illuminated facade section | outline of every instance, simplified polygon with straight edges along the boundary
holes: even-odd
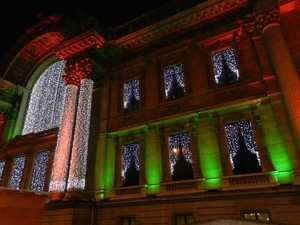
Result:
[[[165,92],[167,102],[168,101],[174,100],[176,99],[183,98],[185,95],[184,77],[183,74],[183,66],[182,64],[178,64],[164,69]]]
[[[139,103],[140,97],[139,92],[140,90],[139,85],[139,79],[136,79],[129,81],[124,84],[124,108],[125,112],[128,112],[136,110],[139,108]]]
[[[261,172],[261,161],[257,147],[254,135],[252,128],[252,125],[250,121],[240,121],[240,122],[228,124],[224,126],[225,130],[229,152],[231,166],[234,174],[239,174],[257,172]]]
[[[31,180],[31,184],[30,189],[32,190],[39,191],[43,191],[44,189],[45,180],[47,168],[49,157],[50,152],[48,151],[45,151],[37,153],[34,165],[34,167]]]
[[[12,172],[10,178],[9,187],[15,189],[19,189],[21,182],[22,177],[25,164],[25,156],[19,156],[14,159]]]
[[[49,190],[55,192],[64,192],[66,188],[68,165],[70,154],[70,150],[73,131],[73,127],[75,111],[76,103],[76,98],[78,87],[72,84],[68,84],[66,94],[65,101],[65,105],[62,118],[61,127],[59,131],[58,136],[54,159],[52,172]]]
[[[211,55],[212,60],[215,79],[216,83],[217,83],[217,87],[224,87],[233,84],[238,83],[240,80],[239,72],[233,48],[231,47],[221,51],[219,51]]]
[[[122,174],[123,186],[128,186],[139,185],[139,165],[140,145],[137,143],[133,143],[129,144],[123,145],[123,149],[122,168]]]
[[[5,165],[5,161],[0,161],[0,180],[1,182],[3,172],[4,170]]]
[[[68,182],[68,188],[73,188],[83,190],[85,187],[85,181],[87,162],[88,146],[89,132],[90,124],[91,106],[93,87],[94,82],[90,79],[82,79],[80,89],[79,99],[78,103],[75,130],[73,143],[71,161]]]
[[[41,75],[35,84],[32,90],[29,103],[23,130],[22,134],[35,133],[53,128],[60,126],[62,114],[64,100],[66,91],[66,86],[62,79],[62,74],[64,74],[65,61],[58,61],[47,68]]]
[[[168,141],[169,139],[169,150],[170,166],[172,178],[172,180],[179,180],[192,179],[193,177],[193,171],[192,162],[193,164],[192,156],[192,152],[190,149],[190,139],[189,135],[186,131],[185,133],[182,133],[174,135],[169,136]]]

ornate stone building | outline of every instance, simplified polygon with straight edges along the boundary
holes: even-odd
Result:
[[[177,2],[161,8],[116,28],[104,30],[98,25],[95,18],[82,12],[40,17],[39,22],[28,29],[1,63],[0,118],[0,186],[37,193],[49,192],[49,200],[46,204],[43,219],[43,225],[56,224],[130,225],[163,224],[167,225],[196,224],[300,224],[300,108],[300,85],[299,81],[300,65],[300,4],[299,0],[259,1],[233,0],[212,0],[199,3],[185,4]]]

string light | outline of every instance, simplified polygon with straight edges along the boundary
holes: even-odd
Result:
[[[79,98],[77,111],[76,122],[72,152],[70,168],[68,183],[68,188],[74,188],[83,190],[85,187],[85,180],[87,163],[88,145],[89,134],[90,122],[91,106],[93,86],[94,82],[90,79],[82,79],[81,84]]]
[[[132,163],[134,163],[135,168],[138,172],[139,170],[139,153],[140,147],[138,143],[133,143],[129,144],[123,145],[123,154],[122,173],[122,177],[124,182],[126,179],[126,173],[129,169]]]
[[[5,161],[0,161],[0,181],[1,181],[4,168],[5,164]]]
[[[78,88],[77,86],[68,84],[66,94],[64,107],[62,115],[61,127],[59,131],[58,136],[53,166],[50,184],[49,189],[51,191],[64,192],[66,187],[67,176],[68,168],[68,164],[70,155],[70,151],[72,136],[76,102],[76,97]]]
[[[32,190],[39,191],[43,191],[44,189],[44,185],[47,168],[47,166],[49,158],[49,151],[45,151],[37,153],[34,165],[34,167],[31,180],[31,185],[30,189]]]
[[[178,85],[182,88],[183,92],[185,91],[184,87],[183,68],[182,64],[178,64],[164,69],[165,86],[165,90],[166,98],[169,99],[170,90],[173,88],[174,84],[174,76],[176,80]]]
[[[226,69],[223,64],[223,60],[225,60],[225,62],[229,69],[233,72],[235,76],[234,77],[230,77],[230,79],[234,79],[235,80],[230,80],[230,82],[235,82],[239,81],[239,72],[236,61],[233,48],[232,47],[222,51],[221,51],[212,54],[212,59],[214,72],[215,78],[217,84],[221,84],[221,80],[220,80],[222,72]]]
[[[35,133],[53,128],[60,126],[63,107],[66,90],[66,86],[61,78],[64,73],[65,61],[58,61],[50,66],[44,71],[36,82],[31,92],[29,104],[23,129],[22,134]]]
[[[169,139],[169,152],[170,162],[171,174],[173,175],[175,165],[178,163],[179,163],[180,158],[178,157],[180,153],[179,152],[181,149],[184,159],[190,164],[194,163],[193,162],[192,157],[192,153],[190,149],[190,138],[188,133],[186,132],[184,133],[178,134],[169,136],[168,141]]]
[[[132,98],[134,98],[134,100],[139,101],[140,98],[139,93],[139,79],[136,79],[129,81],[124,84],[124,109],[129,109],[131,104],[133,104],[133,107],[139,107],[135,105],[133,101],[132,103]]]
[[[22,177],[25,164],[25,156],[19,156],[14,159],[13,167],[10,179],[9,186],[11,188],[15,189],[19,189],[21,182]]]
[[[248,151],[249,151],[256,156],[258,164],[261,165],[261,162],[257,148],[256,142],[254,136],[253,130],[252,129],[252,125],[250,121],[241,121],[239,122],[225,125],[225,132],[227,140],[227,143],[230,155],[230,160],[232,168],[233,169],[235,168],[234,161],[234,159],[237,154],[239,150],[239,131],[240,131],[244,140],[243,140],[246,146]]]

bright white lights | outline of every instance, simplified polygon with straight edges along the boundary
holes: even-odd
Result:
[[[134,80],[129,81],[124,84],[124,109],[128,111],[132,111],[137,109],[138,107],[138,102],[140,97],[139,94],[139,81],[138,79],[134,79]]]
[[[184,87],[183,68],[182,64],[176,64],[178,65],[174,65],[165,69],[164,68],[165,87],[165,92],[167,100],[175,99],[179,98],[184,97],[184,93],[185,91]],[[179,88],[179,90],[176,90],[176,86],[175,83],[177,83],[177,88]],[[180,93],[175,93],[178,92]],[[173,95],[175,96],[170,96]]]
[[[89,133],[90,123],[91,105],[93,85],[93,81],[89,79],[83,79],[81,82],[80,92],[78,105],[77,110],[76,123],[72,151],[71,162],[68,183],[68,188],[72,188],[84,190],[85,186],[85,180],[87,163],[88,145]]]
[[[76,98],[78,87],[74,85],[67,85],[67,89],[64,108],[62,118],[61,127],[59,131],[53,166],[50,184],[49,189],[51,191],[64,192],[66,188],[67,175],[68,169],[68,164],[70,155],[70,151],[72,136],[73,127],[75,112]]]
[[[37,153],[36,157],[33,171],[31,181],[31,185],[30,189],[32,190],[39,191],[43,191],[44,189],[45,178],[46,174],[49,157],[49,151],[45,151]]]
[[[9,186],[10,188],[19,189],[21,182],[22,177],[25,164],[25,156],[19,156],[14,159],[13,167],[10,179]]]
[[[5,164],[5,161],[0,161],[0,182],[2,177],[2,176]]]
[[[236,156],[239,150],[239,130],[243,138],[243,140],[246,146],[248,151],[249,151],[256,156],[258,164],[261,165],[261,162],[258,151],[252,128],[252,125],[250,121],[241,121],[239,122],[225,125],[225,130],[230,156],[230,160],[232,168],[233,169],[235,168],[234,159]]]
[[[138,171],[139,171],[139,151],[140,147],[138,143],[133,143],[129,144],[123,145],[123,154],[122,173],[122,177],[123,181],[125,181],[127,172],[129,169],[132,163],[134,163],[135,170]]]
[[[47,68],[41,75],[35,84],[32,90],[28,108],[27,112],[24,126],[22,134],[35,133],[53,128],[60,126],[63,106],[65,95],[66,90],[66,86],[61,78],[64,73],[65,63],[64,61],[58,61]]]

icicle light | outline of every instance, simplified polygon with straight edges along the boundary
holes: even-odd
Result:
[[[241,121],[239,122],[225,125],[225,130],[229,152],[231,165],[233,170],[235,167],[234,162],[234,158],[237,154],[239,150],[239,133],[238,135],[239,129],[241,133],[248,151],[249,151],[253,154],[256,155],[257,160],[259,165],[261,165],[261,161],[259,155],[259,151],[258,153],[257,147],[252,128],[252,125],[250,121]]]
[[[174,170],[174,166],[179,162],[179,157],[178,157],[180,149],[181,148],[183,156],[188,163],[191,164],[193,163],[192,157],[192,153],[190,149],[190,138],[188,133],[186,132],[184,133],[178,134],[169,136],[169,152],[170,162],[171,174],[173,175]]]
[[[127,178],[125,177],[126,173],[130,167],[133,162],[136,170],[139,171],[139,151],[140,147],[138,143],[132,143],[130,144],[123,145],[123,154],[122,173],[122,177],[123,181]]]
[[[14,159],[12,172],[11,175],[9,185],[9,187],[15,189],[19,189],[21,182],[22,177],[25,164],[25,156],[19,156]]]
[[[224,59],[226,64],[231,71],[232,72],[236,75],[235,76],[234,78],[229,78],[231,84],[231,82],[235,82],[239,81],[239,71],[237,65],[235,56],[233,48],[232,47],[225,50],[217,52],[212,54],[212,59],[214,72],[215,78],[217,84],[220,84],[220,76],[225,68],[224,69],[223,59]],[[235,80],[232,80],[230,79],[234,79]]]
[[[30,189],[32,190],[39,191],[43,191],[44,189],[45,178],[46,174],[49,157],[49,151],[45,151],[37,153],[34,165],[34,167],[31,180],[31,185]]]
[[[76,123],[73,143],[71,161],[69,176],[68,183],[68,188],[72,188],[84,190],[85,186],[85,180],[87,163],[88,145],[89,134],[90,122],[91,106],[93,86],[93,81],[90,79],[83,79],[81,82],[80,92],[78,105],[77,110]]]
[[[184,92],[184,83],[183,72],[183,68],[182,64],[178,64],[164,69],[165,87],[165,92],[167,100],[169,98],[168,95],[169,94],[171,89],[173,86],[174,80],[173,78],[174,76],[178,84],[183,90]]]
[[[65,95],[66,90],[66,86],[61,78],[64,73],[65,61],[58,61],[50,66],[44,71],[36,82],[31,92],[30,99],[22,134],[35,133],[53,128],[60,126],[63,106]]]
[[[135,103],[131,102],[133,97],[137,102],[140,98],[139,93],[139,81],[138,79],[134,79],[134,80],[129,81],[124,84],[124,109],[127,109],[129,106],[129,104],[133,104]]]
[[[65,191],[66,187],[69,157],[70,157],[70,148],[71,144],[74,119],[76,103],[76,98],[78,87],[74,85],[67,85],[67,89],[64,108],[62,118],[61,127],[59,131],[58,136],[53,166],[52,171],[51,179],[49,189],[50,191],[63,192]]]
[[[3,171],[4,171],[5,161],[0,161],[0,180],[1,182]]]

